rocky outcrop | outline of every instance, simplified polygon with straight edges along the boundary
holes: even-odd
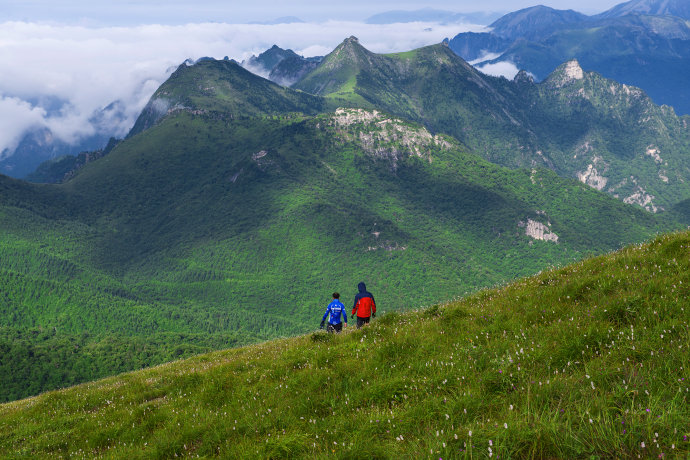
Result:
[[[602,190],[607,185],[608,179],[600,174],[593,164],[589,164],[587,170],[577,173],[578,180],[585,184],[598,190]]]
[[[552,232],[550,227],[550,223],[546,224],[528,218],[526,222],[520,221],[517,226],[525,229],[525,233],[527,236],[536,240],[556,242],[557,243],[559,238],[558,235]]]
[[[653,201],[655,197],[646,192],[643,188],[638,185],[635,188],[634,193],[624,199],[623,202],[627,204],[634,204],[638,205],[642,207],[648,211],[655,213],[659,210],[657,206],[654,205]]]
[[[395,170],[399,161],[404,157],[415,156],[433,162],[431,150],[435,148],[448,149],[454,145],[445,137],[431,134],[426,128],[413,125],[400,119],[388,116],[376,110],[340,108],[335,111],[330,123],[336,130],[337,134],[349,141],[356,141],[364,151],[378,158],[385,159],[391,162],[391,167]]]

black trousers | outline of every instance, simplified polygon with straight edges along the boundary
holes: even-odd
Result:
[[[343,325],[344,324],[340,323],[333,325],[329,323],[327,327],[327,332],[331,333],[336,332],[338,333],[341,332]]]
[[[357,327],[358,329],[362,327],[364,325],[369,323],[370,321],[370,317],[361,317],[357,316]]]

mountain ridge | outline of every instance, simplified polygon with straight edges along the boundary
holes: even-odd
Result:
[[[542,83],[533,83],[523,76],[514,81],[483,75],[441,43],[408,52],[384,55],[369,52],[355,39],[347,39],[313,71],[293,87],[322,95],[333,104],[379,108],[422,124],[435,133],[440,132],[454,136],[475,152],[495,163],[510,167],[547,167],[566,177],[576,178],[591,185],[589,169],[596,169],[596,177],[607,175],[609,182],[617,181],[616,187],[600,189],[653,211],[667,209],[690,193],[685,187],[688,164],[683,153],[690,145],[688,118],[677,117],[670,107],[658,107],[640,89],[603,78],[594,72],[585,72],[579,62],[571,70],[578,74],[578,78],[567,78],[559,84],[554,83],[574,61],[559,66]],[[652,161],[652,151],[664,151],[671,157]],[[622,157],[635,158],[638,173],[629,163],[619,161]],[[666,173],[672,170],[682,174],[672,181]],[[589,163],[581,163],[584,157],[592,159]],[[598,169],[595,162],[603,161]],[[599,174],[604,169],[611,173]]]
[[[627,2],[617,5],[603,13],[596,16],[604,18],[618,17],[634,13],[659,16],[667,15],[672,16],[676,16],[690,21],[690,5],[681,0],[632,0]]]

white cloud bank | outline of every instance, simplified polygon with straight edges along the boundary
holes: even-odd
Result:
[[[210,23],[177,26],[153,25],[95,28],[21,22],[0,23],[0,61],[4,63],[0,76],[0,152],[11,153],[22,136],[30,129],[47,127],[61,140],[72,144],[99,131],[118,136],[125,135],[150,96],[176,66],[188,58],[196,59],[203,56],[221,58],[228,56],[239,61],[261,52],[275,44],[307,56],[327,54],[347,36],[356,35],[364,46],[375,52],[391,52],[408,50],[435,43],[464,31],[479,31],[482,26],[420,23],[373,25],[356,22],[328,21],[329,22],[269,25]],[[97,126],[90,117],[114,101],[120,101],[125,109],[124,119],[113,117]]]
[[[31,127],[41,125],[46,114],[45,110],[34,106],[18,98],[12,97],[4,97],[0,96],[0,160],[3,159],[3,151],[13,151],[21,139],[25,131]]]
[[[509,61],[501,61],[503,62],[492,63],[486,64],[482,66],[477,67],[478,70],[488,75],[497,76],[502,76],[508,79],[512,79],[516,76],[519,71],[518,67],[513,63]]]

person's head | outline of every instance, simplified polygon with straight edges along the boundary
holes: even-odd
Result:
[[[358,285],[358,288],[359,292],[366,292],[366,286],[364,282],[360,282]]]
[[[338,292],[334,292],[332,295],[333,298],[335,299],[339,299],[340,295]]]

